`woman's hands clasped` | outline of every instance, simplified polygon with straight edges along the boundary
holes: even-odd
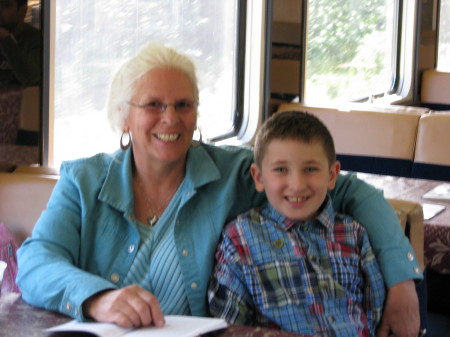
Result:
[[[148,326],[152,324],[157,327],[162,327],[165,323],[164,316],[162,312],[157,298],[151,293],[136,285],[131,285],[120,289],[103,291],[87,299],[83,305],[83,311],[86,316],[90,317],[99,322],[107,322],[116,324],[126,328],[135,328],[144,326]]]

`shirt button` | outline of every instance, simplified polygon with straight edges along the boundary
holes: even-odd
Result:
[[[117,273],[113,273],[110,278],[112,282],[117,283],[119,281],[120,277]]]
[[[334,323],[335,321],[335,317],[331,315],[328,317],[330,322]]]
[[[414,255],[410,252],[408,252],[407,257],[410,261],[413,261],[414,259]]]
[[[196,289],[197,287],[197,283],[195,282],[194,281],[191,285],[191,289]]]
[[[414,267],[414,271],[417,275],[418,274],[420,273],[420,269],[418,267]]]
[[[130,246],[129,244],[128,251],[130,253],[132,253],[134,251],[135,247],[132,243]]]
[[[67,311],[71,311],[72,306],[70,302],[67,302],[66,305],[66,309]]]
[[[188,254],[188,250],[184,249],[182,252],[182,254],[185,258]]]

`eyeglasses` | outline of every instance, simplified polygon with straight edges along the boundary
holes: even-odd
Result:
[[[139,108],[143,109],[149,112],[156,113],[165,112],[168,107],[172,105],[176,112],[183,113],[187,113],[193,111],[198,105],[198,103],[193,101],[187,100],[181,100],[173,104],[163,103],[159,101],[152,101],[148,103],[143,104],[139,104],[131,102],[126,102],[130,105]]]

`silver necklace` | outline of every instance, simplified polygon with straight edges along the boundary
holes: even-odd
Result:
[[[148,211],[150,211],[150,214],[147,219],[147,223],[148,223],[150,227],[152,227],[156,224],[159,219],[161,211],[166,207],[169,202],[170,198],[171,200],[172,195],[169,195],[169,196],[165,201],[160,208],[158,208],[155,212],[151,202],[150,201],[141,181],[139,182],[138,182],[142,193],[144,197]]]

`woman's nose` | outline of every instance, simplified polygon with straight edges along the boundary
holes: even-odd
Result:
[[[175,105],[171,104],[166,104],[164,110],[162,110],[161,117],[162,122],[170,125],[178,122],[179,118],[177,111],[175,109]]]

